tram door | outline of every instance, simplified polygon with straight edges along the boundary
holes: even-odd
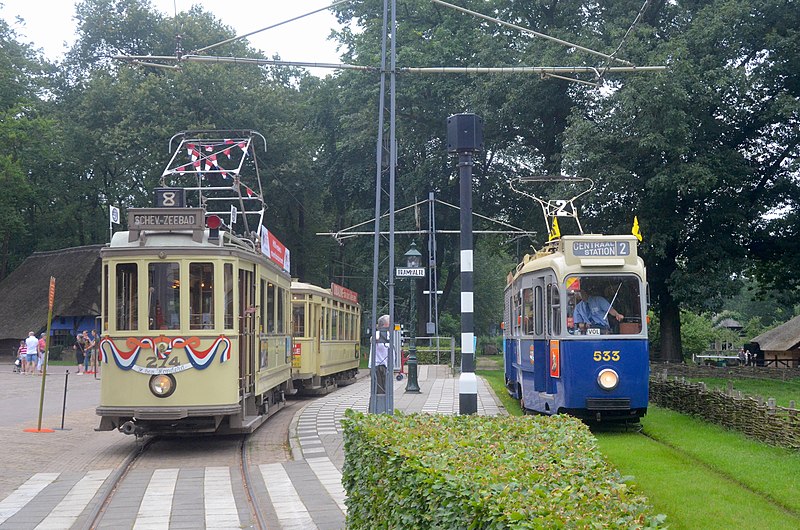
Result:
[[[256,292],[255,275],[252,270],[239,269],[239,359],[241,387],[243,400],[254,391],[255,371],[255,356],[256,322]]]

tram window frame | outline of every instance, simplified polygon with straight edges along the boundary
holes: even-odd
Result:
[[[139,326],[138,291],[138,263],[118,263],[115,268],[116,298],[116,329],[122,331],[130,331],[137,330]]]
[[[272,334],[276,333],[275,306],[275,300],[276,296],[275,291],[276,285],[270,281],[267,281],[266,286],[266,310],[265,308],[266,316],[265,329],[267,333]]]
[[[338,307],[338,302],[333,302],[333,307],[331,310],[331,340],[339,340],[340,334],[339,324],[340,318],[340,311]]]
[[[533,327],[535,311],[534,310],[534,296],[532,287],[528,287],[521,290],[521,312],[520,310],[522,325],[522,334],[529,335],[533,333]]]
[[[214,282],[214,263],[210,262],[189,262],[189,297],[190,329],[194,330],[199,329],[213,329],[215,325]],[[212,281],[207,287],[206,283],[208,278]],[[197,276],[199,272],[199,279]],[[199,286],[199,293],[197,289]]]
[[[225,329],[234,329],[234,288],[233,263],[224,263],[223,272],[224,296],[224,325]]]
[[[103,267],[103,280],[102,293],[103,297],[102,304],[102,316],[103,314],[102,331],[108,331],[108,318],[109,314],[108,309],[108,303],[110,284],[109,271],[109,267],[107,263]]]
[[[306,310],[307,304],[304,298],[298,298],[297,295],[293,295],[292,310],[292,335],[296,337],[306,337],[306,316],[307,312]]]
[[[160,262],[151,262],[147,264],[149,293],[148,300],[148,330],[177,330],[181,328],[181,305],[182,277],[180,262]],[[165,303],[160,303],[163,298]]]
[[[281,334],[285,334],[286,330],[285,321],[285,316],[286,290],[280,287],[277,287],[276,292],[276,333]]]
[[[543,316],[544,304],[544,298],[543,287],[537,284],[534,288],[534,335],[540,336],[544,334],[544,320]]]
[[[572,310],[572,322],[567,318],[567,332],[576,336],[581,336],[588,333],[582,330],[578,323],[574,323],[574,313],[580,303],[577,299],[576,291],[588,291],[601,295],[607,302],[611,303],[613,308],[624,316],[623,322],[616,321],[610,315],[606,316],[611,327],[604,333],[617,336],[639,336],[646,330],[646,306],[644,306],[643,293],[645,285],[637,275],[632,273],[602,274],[573,274],[564,279],[567,301],[567,307]],[[619,291],[612,287],[617,283]],[[575,279],[579,280],[576,288]]]
[[[551,335],[561,335],[561,309],[560,292],[558,284],[548,282],[548,305],[549,309],[548,313],[549,317],[548,324]]]

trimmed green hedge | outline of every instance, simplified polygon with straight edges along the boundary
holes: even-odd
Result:
[[[348,410],[344,421],[345,461],[342,482],[347,492],[347,527],[354,529],[413,529],[434,528],[449,529],[554,528],[657,528],[663,523],[663,516],[653,515],[646,498],[631,490],[615,471],[611,470],[604,461],[588,428],[578,420],[565,415],[546,417],[406,415],[369,415]]]

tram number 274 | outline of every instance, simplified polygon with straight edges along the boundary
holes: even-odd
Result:
[[[601,351],[597,350],[599,351],[594,351],[593,356],[594,361],[598,362],[603,361],[620,361],[620,351],[615,350],[613,351]]]
[[[178,357],[173,357],[170,359],[158,359],[154,356],[146,359],[147,362],[146,367],[149,368],[163,368],[168,365],[173,366],[181,366]]]

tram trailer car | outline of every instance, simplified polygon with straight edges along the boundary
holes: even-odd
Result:
[[[648,402],[649,360],[646,311],[646,272],[644,264],[637,254],[637,239],[633,236],[576,235],[561,237],[531,257],[527,255],[509,276],[505,293],[504,326],[504,364],[506,385],[510,395],[519,400],[524,410],[548,415],[566,413],[591,421],[637,421],[646,414]],[[602,296],[611,305],[594,304],[602,308],[600,316],[584,323],[586,311],[578,305]]]
[[[359,364],[360,352],[359,332],[361,323],[361,311],[357,293],[334,283],[327,289],[306,283],[295,281],[291,284],[292,304],[293,345],[292,354],[292,371],[293,387],[299,392],[305,394],[324,394],[332,391],[339,386],[344,386],[355,382]]]
[[[250,432],[285,404],[285,394],[292,392],[291,381],[290,293],[291,279],[287,272],[259,252],[252,241],[205,227],[206,217],[203,208],[129,209],[129,231],[117,232],[101,253],[103,270],[101,355],[102,361],[101,401],[95,412],[101,417],[99,431],[118,429],[127,434],[237,433]]]

